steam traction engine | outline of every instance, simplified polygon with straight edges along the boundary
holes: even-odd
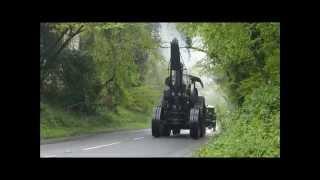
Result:
[[[173,39],[171,43],[171,49],[170,66],[169,77],[166,78],[165,83],[167,88],[164,92],[161,100],[161,104],[155,107],[152,122],[152,135],[155,137],[166,136],[170,136],[171,132],[175,135],[180,134],[180,129],[190,129],[190,135],[193,139],[197,139],[200,137],[204,137],[206,132],[206,127],[213,128],[215,129],[216,125],[216,116],[214,108],[206,106],[204,96],[198,96],[198,91],[196,87],[196,82],[200,83],[200,84],[203,89],[203,84],[200,78],[198,77],[183,73],[184,68],[183,65],[180,61],[180,54],[179,45],[177,39]]]

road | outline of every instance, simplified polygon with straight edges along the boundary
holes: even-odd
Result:
[[[208,141],[209,137],[216,133],[211,130],[207,129],[207,133],[206,137],[195,140],[189,137],[189,130],[181,130],[181,134],[179,135],[167,137],[154,138],[151,134],[151,129],[142,129],[140,130],[124,131],[100,134],[73,140],[40,145],[40,157],[44,158],[67,157],[190,157],[195,150]]]

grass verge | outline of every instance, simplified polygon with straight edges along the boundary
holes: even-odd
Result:
[[[51,106],[47,104],[43,104],[40,117],[40,136],[41,140],[45,140],[55,138],[69,137],[73,136],[103,132],[108,132],[118,130],[141,129],[150,127],[151,112],[145,113],[137,112],[120,107],[118,109],[118,113],[112,112],[101,112],[97,115],[91,116],[81,115],[76,113],[66,112],[58,108]]]
[[[237,157],[261,158],[280,157],[280,112],[272,113],[269,117],[264,119],[260,116],[255,114],[248,118],[248,115],[241,112],[233,112],[221,117],[222,125],[221,133],[214,136],[208,141],[208,143],[202,146],[196,151],[193,154],[194,157],[232,157],[239,158]]]

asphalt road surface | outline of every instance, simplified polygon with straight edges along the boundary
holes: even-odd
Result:
[[[151,134],[151,129],[138,130],[124,131],[100,134],[73,140],[40,145],[40,157],[44,158],[67,157],[190,157],[195,150],[208,141],[209,137],[216,133],[211,130],[207,129],[206,137],[195,140],[189,136],[189,130],[181,130],[181,134],[179,135],[167,137],[154,138]]]

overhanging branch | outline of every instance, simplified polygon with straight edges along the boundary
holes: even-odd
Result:
[[[197,47],[187,46],[185,47],[180,47],[178,48],[183,48],[192,49],[206,53],[209,53],[205,50]],[[168,46],[161,46],[160,44],[160,48],[171,48]]]
[[[60,53],[68,44],[76,35],[84,31],[82,29],[84,26],[83,25],[79,27],[76,32],[72,33],[70,33],[70,37],[66,40],[58,50],[53,56],[53,61]]]
[[[212,52],[210,53],[206,50],[196,47],[191,46],[188,46],[184,47],[179,47],[182,48],[192,49],[194,50],[206,53],[206,54],[212,58],[213,58],[219,61],[220,59],[217,54],[213,54]],[[163,48],[171,48],[168,46],[161,46],[161,45],[158,47]]]

